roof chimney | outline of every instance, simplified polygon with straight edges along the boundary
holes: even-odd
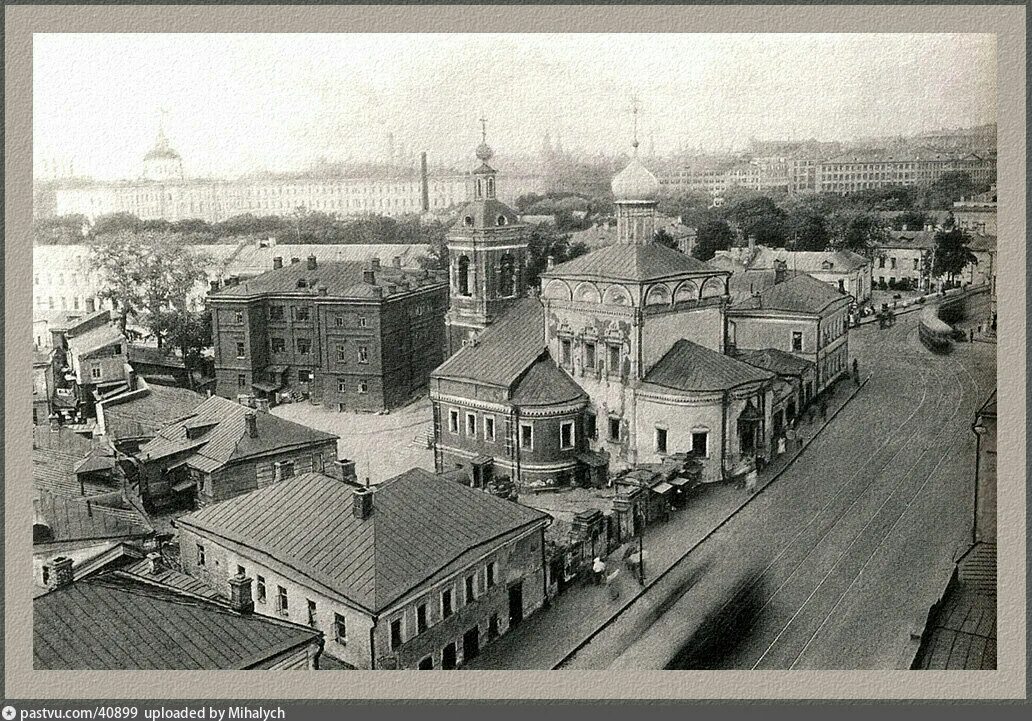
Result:
[[[374,490],[368,487],[356,488],[353,492],[353,511],[354,517],[360,520],[365,520],[369,518],[373,511],[373,498]]]
[[[347,482],[357,483],[356,461],[348,459],[338,459],[333,462],[334,478]]]
[[[374,285],[375,283],[375,275],[373,270],[368,269],[363,271],[363,282],[367,284]]]
[[[551,270],[554,266],[555,264],[554,257],[553,255],[549,255],[548,254],[546,263],[547,265],[547,270]]]
[[[787,268],[785,261],[781,260],[774,260],[774,280],[775,284],[781,283],[785,280]]]
[[[300,262],[300,258],[296,257],[292,257],[291,260],[291,264],[299,264]]]
[[[73,562],[71,558],[64,556],[57,556],[51,562],[50,587],[55,589],[65,587],[71,584],[74,580],[73,569]]]
[[[242,574],[237,574],[229,579],[230,593],[230,597],[229,602],[232,609],[238,613],[247,614],[253,612],[254,606],[251,589],[252,579]]]
[[[245,414],[245,421],[248,437],[252,438],[256,438],[258,435],[257,429],[256,412],[250,411]]]
[[[326,285],[320,284],[317,288],[318,295],[322,296],[326,296],[328,293],[328,289]]]
[[[380,269],[380,261],[379,257],[374,256],[371,260],[371,267],[374,271]]]
[[[394,256],[393,259],[393,264],[394,268],[400,269],[402,266],[402,260],[401,256]]]
[[[273,269],[279,269],[283,267],[283,259],[280,255],[273,258]]]
[[[163,566],[161,554],[157,552],[147,553],[146,559],[147,561],[147,570],[148,574],[155,575],[163,570]]]
[[[317,267],[317,259],[314,254],[307,257],[307,270],[315,270]]]
[[[209,292],[213,293],[219,291],[219,283],[217,280],[209,281]]]
[[[373,296],[378,299],[382,299],[384,296],[384,289],[380,286],[375,286],[372,288]]]

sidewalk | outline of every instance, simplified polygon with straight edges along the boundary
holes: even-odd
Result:
[[[828,400],[828,420],[822,421],[818,412],[813,422],[800,422],[798,430],[804,444],[796,451],[787,451],[764,469],[755,488],[749,491],[734,483],[716,483],[698,487],[688,499],[686,507],[674,513],[668,522],[648,525],[644,534],[646,587],[641,587],[631,572],[615,559],[608,562],[610,569],[619,568],[620,597],[611,601],[607,587],[580,582],[553,599],[551,607],[533,615],[516,628],[484,649],[479,657],[463,667],[470,670],[505,669],[551,669],[618,614],[664,573],[779,477],[865,384],[866,380],[858,387],[850,378],[839,383]]]

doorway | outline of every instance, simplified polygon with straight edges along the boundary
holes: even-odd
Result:
[[[509,587],[508,591],[509,611],[509,626],[513,627],[523,620],[523,596],[522,581]]]
[[[471,661],[479,655],[479,626],[476,626],[466,631],[463,636],[463,646],[464,662]]]
[[[456,667],[457,652],[456,648],[456,644],[453,642],[445,646],[442,652],[442,657],[441,668],[444,670],[454,670]]]

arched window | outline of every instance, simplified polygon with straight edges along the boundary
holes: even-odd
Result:
[[[515,267],[515,263],[512,255],[506,253],[501,257],[499,272],[499,295],[502,297],[509,297],[514,295],[516,286]]]
[[[495,194],[495,180],[493,177],[489,177],[486,182],[487,192],[487,198],[493,198]],[[503,223],[499,223],[500,225]]]
[[[472,227],[474,224],[474,220],[472,216],[465,216],[464,219],[464,225],[467,227]]]
[[[483,181],[477,177],[475,185],[475,196],[478,200],[483,198]]]
[[[468,257],[464,255],[459,258],[457,266],[458,272],[458,290],[460,295],[467,296],[471,295],[469,281],[469,268],[470,262]]]
[[[506,224],[507,220],[505,216],[500,214],[497,218],[496,222],[498,226],[503,226]]]

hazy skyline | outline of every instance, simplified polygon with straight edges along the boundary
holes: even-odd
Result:
[[[412,153],[426,149],[434,162],[470,157],[480,134],[479,117],[488,119],[488,141],[500,156],[538,151],[545,131],[571,150],[616,154],[630,149],[632,94],[641,99],[640,138],[647,149],[651,136],[660,155],[685,146],[714,150],[743,147],[750,138],[844,140],[978,125],[996,121],[996,51],[994,35],[823,34],[427,35],[292,35],[50,34],[34,38],[34,159],[37,172],[49,160],[74,161],[76,173],[106,179],[138,177],[143,154],[153,145],[161,108],[167,108],[166,134],[183,158],[186,175],[235,175],[252,170],[298,170],[320,157],[359,161],[382,159],[388,132]]]

